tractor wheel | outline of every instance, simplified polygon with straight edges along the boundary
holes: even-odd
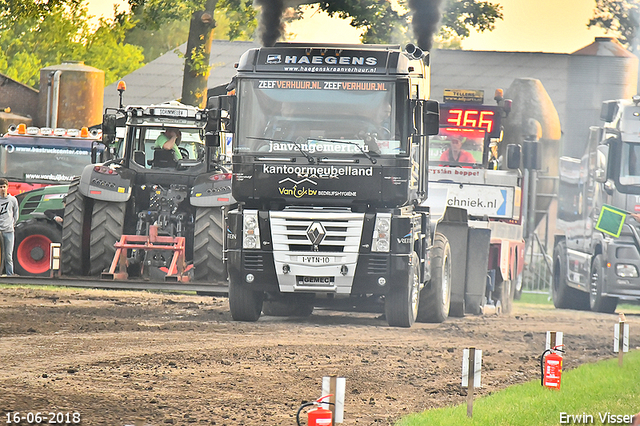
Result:
[[[431,261],[432,269],[430,285],[428,291],[423,290],[421,293],[417,321],[421,322],[440,323],[446,320],[449,314],[451,295],[451,254],[449,241],[442,233],[436,233],[434,239]]]
[[[409,268],[408,281],[406,284],[391,289],[385,296],[385,315],[389,326],[402,327],[411,327],[416,319],[420,294],[420,285],[418,269],[419,259],[417,254],[413,252]]]
[[[245,285],[237,282],[230,277],[229,284],[229,294],[228,298],[230,310],[233,320],[238,321],[243,321],[254,322],[258,320],[261,314],[263,305],[264,293],[262,292],[252,290]]]
[[[618,299],[613,297],[603,296],[602,294],[604,283],[604,271],[602,258],[602,254],[597,254],[593,260],[591,270],[590,293],[589,301],[591,310],[593,311],[607,313],[614,313],[617,307]]]
[[[92,276],[98,276],[111,265],[116,251],[114,244],[122,237],[125,214],[126,203],[119,203],[100,201],[95,201],[93,208],[91,222],[90,247],[90,257],[89,274]]]
[[[61,259],[61,275],[76,276],[86,275],[88,271],[89,258],[90,217],[92,200],[86,198],[79,192],[78,187],[79,184],[77,180],[70,187],[66,198],[65,211],[62,232]]]
[[[225,214],[226,208],[221,208],[198,208],[196,212],[195,228],[194,233],[194,280],[201,282],[226,282],[227,278],[227,273],[226,266],[224,262],[224,240],[225,236],[224,232]]]
[[[15,252],[14,256],[15,270],[17,274],[27,276],[40,276],[49,275],[50,269],[50,247],[51,243],[60,243],[62,235],[59,226],[45,220],[30,219],[26,221],[18,223],[15,229]]]

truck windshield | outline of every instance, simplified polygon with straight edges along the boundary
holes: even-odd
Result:
[[[620,169],[620,183],[624,185],[640,185],[640,143],[633,143],[625,142],[622,146],[622,151]]]
[[[0,174],[10,180],[31,183],[68,183],[81,174],[83,167],[91,163],[91,145],[97,142],[93,140],[62,138],[10,136],[8,137],[0,138]],[[103,146],[98,143],[98,149],[102,152]]]
[[[454,129],[440,128],[439,135],[431,137],[429,152],[430,165],[435,166],[453,167],[457,166],[466,167],[472,167],[482,164],[485,134],[483,130]]]
[[[390,155],[407,154],[406,138],[402,138],[395,120],[396,108],[394,100],[395,84],[387,82],[308,80],[260,80],[240,80],[238,95],[238,111],[245,124],[239,128],[234,148],[234,153],[276,153],[282,155],[293,154],[301,149],[310,154],[335,155],[362,155],[362,151],[375,155]]]

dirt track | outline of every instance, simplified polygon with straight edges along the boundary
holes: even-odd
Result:
[[[568,350],[564,369],[612,356],[612,330],[618,316],[517,305],[512,316],[451,319],[442,324],[417,324],[410,329],[389,328],[379,314],[328,311],[317,309],[309,319],[263,317],[256,323],[238,323],[231,320],[226,299],[172,294],[155,294],[143,292],[61,289],[56,291],[0,288],[0,422],[5,423],[9,412],[80,412],[83,425],[179,425],[202,424],[229,425],[295,425],[295,412],[301,403],[320,397],[321,378],[333,373],[346,378],[345,425],[389,425],[407,413],[464,402],[459,383],[463,347],[474,346],[483,350],[482,395],[539,377],[538,357],[543,350],[546,330],[564,331]],[[639,317],[627,315],[631,324]]]

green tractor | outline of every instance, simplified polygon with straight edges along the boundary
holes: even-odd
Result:
[[[20,215],[15,230],[14,261],[14,268],[17,275],[30,276],[48,276],[50,272],[50,243],[60,243],[62,235],[62,219],[64,215],[64,200],[70,185],[52,185],[22,193],[17,195]]]

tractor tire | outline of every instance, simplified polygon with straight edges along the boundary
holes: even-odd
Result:
[[[227,273],[226,266],[224,262],[224,228],[226,208],[221,208],[198,208],[196,212],[194,235],[194,254],[193,258],[194,270],[194,277],[195,281],[204,282],[227,282]]]
[[[451,278],[452,272],[450,243],[447,238],[441,233],[435,233],[431,259],[432,270],[430,286],[428,291],[423,290],[420,295],[420,300],[417,318],[418,322],[440,323],[445,321],[449,315],[451,295]]]
[[[263,306],[264,293],[247,288],[247,286],[237,282],[230,277],[229,284],[229,294],[228,298],[231,315],[234,321],[239,321],[254,322],[258,320],[261,314]]]
[[[79,181],[75,181],[70,187],[66,198],[65,211],[62,230],[61,261],[61,271],[62,275],[73,276],[78,276],[87,275],[89,263],[89,248],[90,226],[90,219],[92,200],[84,197],[78,190]]]
[[[554,305],[557,309],[570,309],[585,310],[589,309],[589,295],[574,288],[569,287],[566,281],[566,242],[560,241],[554,249],[554,258],[552,284],[552,298]]]
[[[114,246],[116,242],[120,240],[123,232],[123,227],[125,216],[126,203],[119,203],[100,201],[94,201],[91,222],[90,247],[90,257],[89,274],[92,276],[99,276],[104,270],[109,268],[113,260],[116,250]]]
[[[409,267],[408,282],[404,285],[391,288],[385,297],[385,315],[389,326],[396,327],[411,327],[414,323],[417,317],[420,292],[420,283],[418,270],[419,260],[417,253],[413,252]]]
[[[14,263],[15,271],[18,275],[25,276],[48,276],[50,273],[50,247],[51,243],[61,243],[62,235],[60,227],[47,220],[31,219],[26,221],[18,223],[15,229],[15,244]]]
[[[614,313],[617,307],[618,302],[618,298],[603,296],[602,292],[604,284],[604,272],[602,254],[597,254],[592,261],[590,287],[589,303],[591,311],[606,313]]]

